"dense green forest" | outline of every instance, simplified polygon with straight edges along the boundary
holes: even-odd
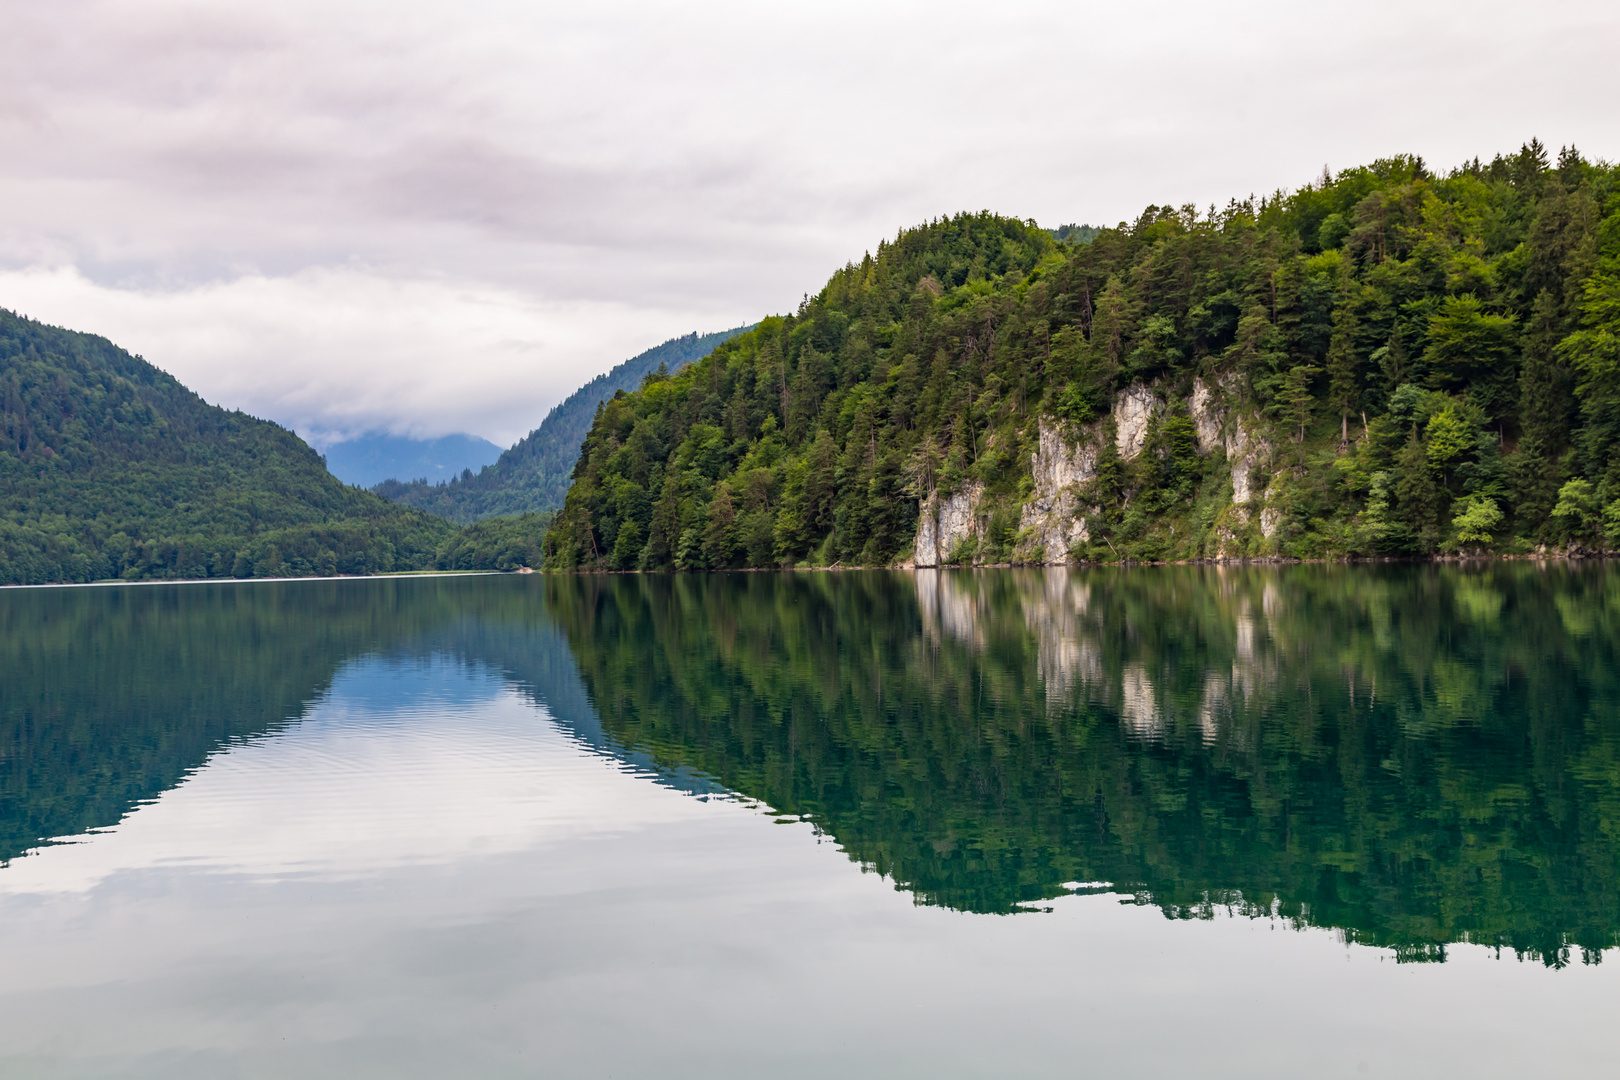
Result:
[[[667,341],[619,364],[588,382],[551,410],[537,429],[502,453],[498,461],[475,474],[469,470],[446,482],[431,483],[424,479],[401,478],[376,485],[373,490],[391,500],[422,509],[465,524],[492,517],[554,511],[562,505],[576,461],[598,405],[621,390],[635,389],[651,372],[676,372],[749,328],[741,327],[709,334],[693,333]]]
[[[1402,960],[1443,960],[1448,943],[1471,941],[1562,965],[1579,949],[1588,961],[1620,942],[1620,578],[1607,565],[1502,563],[1466,566],[1109,567],[814,574],[548,575],[540,584],[567,635],[605,732],[672,769],[696,770],[780,812],[812,819],[851,856],[926,902],[969,911],[1011,912],[1068,891],[1072,882],[1102,882],[1175,918],[1206,918],[1219,908],[1342,931],[1348,940],[1395,949]]]
[[[99,337],[49,327],[0,310],[0,583],[78,582],[105,579],[297,576],[438,569],[441,553],[451,563],[510,568],[515,551],[532,549],[545,524],[539,519],[517,520],[467,539],[442,518],[400,506],[332,478],[315,452],[292,433],[275,424],[209,405],[170,376]]]
[[[1151,206],[1133,223],[1065,236],[989,213],[963,214],[908,230],[838,272],[792,315],[768,319],[678,374],[658,376],[602,405],[582,449],[564,509],[546,539],[549,567],[643,569],[920,562],[919,521],[940,561],[1098,561],[1270,556],[1328,557],[1613,547],[1620,532],[1620,169],[1531,143],[1514,154],[1437,173],[1413,156],[1328,174],[1296,191],[1209,208]]]

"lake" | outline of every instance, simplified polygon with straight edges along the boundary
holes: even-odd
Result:
[[[0,590],[0,1075],[11,1077],[410,1077],[1611,1076],[1616,1066],[1620,968],[1620,573],[1601,564],[1494,564],[415,578]]]

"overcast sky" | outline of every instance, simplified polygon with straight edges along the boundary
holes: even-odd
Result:
[[[507,444],[531,429],[560,397],[620,360],[679,333],[728,327],[792,308],[836,267],[932,215],[986,208],[1043,223],[1117,223],[1151,203],[1206,204],[1303,183],[1322,172],[1409,151],[1440,167],[1512,150],[1532,136],[1609,160],[1620,158],[1620,3],[1602,2],[1115,3],[735,4],[130,0],[0,0],[0,307],[112,339],[179,377],[209,400],[280,421],[319,443],[370,428],[428,436],[465,430]]]

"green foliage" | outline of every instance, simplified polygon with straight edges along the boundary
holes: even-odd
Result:
[[[1442,958],[1449,942],[1476,942],[1562,966],[1580,949],[1589,963],[1618,942],[1620,879],[1620,576],[1604,567],[1539,568],[1506,562],[1477,570],[1445,566],[1026,571],[603,577],[552,576],[538,583],[566,634],[605,731],[669,769],[708,776],[779,812],[808,817],[851,857],[929,904],[999,913],[1064,893],[1066,881],[1104,882],[1173,918],[1208,917],[1213,906],[1304,925],[1339,927],[1347,940],[1394,949],[1398,958]]]
[[[454,530],[447,522],[344,485],[329,474],[317,454],[292,433],[274,424],[208,405],[170,376],[99,337],[52,328],[0,310],[0,569],[2,583],[79,582],[111,578],[142,579],[356,574],[431,568],[436,549]]]
[[[1089,225],[1080,225],[1070,223],[1050,232],[1056,241],[1078,244],[1090,243],[1101,231],[1098,227]]]
[[[555,515],[549,513],[528,513],[511,517],[487,518],[471,524],[455,532],[435,550],[434,569],[446,571],[489,570],[511,571],[525,567],[536,568],[542,563],[543,538]]]
[[[1029,224],[985,213],[941,220],[905,233],[840,272],[793,316],[768,319],[670,378],[603,402],[583,446],[567,501],[547,539],[549,567],[714,569],[802,562],[884,563],[911,545],[919,498],[935,485],[1000,480],[1017,469],[1023,453],[1005,408],[1010,401],[1036,406],[1044,382],[1019,373],[1002,351],[1006,315],[1031,293],[1048,296],[1063,283],[1046,280],[1066,265],[1052,237]],[[1071,337],[1058,343],[1059,362],[1089,366]],[[1036,328],[1019,324],[1020,349],[1034,348]]]
[[[1313,556],[1435,553],[1452,540],[1455,515],[1474,523],[1493,504],[1503,517],[1468,532],[1501,551],[1572,539],[1568,515],[1553,515],[1559,489],[1573,478],[1590,482],[1600,509],[1620,497],[1620,170],[1565,152],[1555,167],[1535,142],[1518,153],[1437,176],[1417,157],[1390,158],[1261,202],[1234,202],[1210,213],[1152,205],[1136,221],[1071,244],[1014,219],[964,214],[909,230],[839,272],[792,315],[767,320],[674,377],[605,403],[582,447],[572,489],[546,544],[548,566],[670,568],[888,562],[913,549],[919,502],[981,485],[973,529],[977,562],[1010,557],[998,521],[1017,520],[1033,489],[1031,462],[1043,418],[1103,449],[1082,510],[1095,526],[1089,558],[1195,558],[1218,551]],[[1249,485],[1265,503],[1268,537],[1258,535],[1258,506],[1226,513],[1229,470],[1187,454],[1183,415],[1196,377],[1229,388],[1227,406],[1271,446],[1272,459],[1247,462]],[[1143,455],[1109,462],[1110,411],[1133,383],[1146,385],[1162,404]],[[764,470],[742,506],[741,474]],[[1582,518],[1588,546],[1608,535]]]
[[[1594,540],[1602,524],[1602,515],[1596,490],[1590,482],[1582,478],[1575,478],[1564,484],[1559,492],[1557,503],[1552,513],[1554,518],[1559,520],[1568,538],[1578,541]]]
[[[1429,320],[1428,335],[1429,343],[1423,358],[1428,367],[1431,385],[1446,389],[1460,389],[1482,384],[1492,377],[1512,377],[1517,340],[1516,316],[1510,314],[1492,314],[1473,294],[1458,297],[1448,296],[1441,298],[1439,311]]]
[[[1502,521],[1502,513],[1494,500],[1483,496],[1471,496],[1457,501],[1452,523],[1455,540],[1459,545],[1474,544],[1490,544],[1493,539],[1492,530]]]
[[[383,482],[372,489],[391,500],[466,524],[491,517],[555,511],[563,502],[579,453],[598,405],[618,392],[634,390],[649,380],[659,380],[707,354],[718,345],[750,328],[743,327],[699,336],[696,332],[662,343],[592,379],[551,410],[538,428],[501,454],[498,462],[477,472],[438,483],[404,477]]]

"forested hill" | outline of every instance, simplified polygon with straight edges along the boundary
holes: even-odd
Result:
[[[562,505],[576,460],[598,405],[619,391],[636,389],[645,377],[661,368],[674,373],[750,327],[741,327],[709,334],[691,333],[668,341],[622,363],[587,383],[551,410],[538,428],[503,453],[496,463],[474,474],[469,471],[447,482],[431,483],[419,478],[399,478],[376,486],[374,490],[390,499],[466,523],[494,516],[554,510]]]
[[[432,567],[436,548],[456,531],[448,523],[343,484],[328,473],[319,456],[291,432],[272,423],[210,405],[165,373],[99,337],[57,329],[0,310],[0,583],[72,582],[110,578],[193,577],[372,572]]]
[[[549,566],[688,569],[793,564],[1116,560],[1265,556],[1429,555],[1450,550],[1524,551],[1540,545],[1594,549],[1620,542],[1620,170],[1564,150],[1554,163],[1534,141],[1515,154],[1436,173],[1412,156],[1380,160],[1259,201],[1233,201],[1221,210],[1151,206],[1134,222],[1062,243],[1032,224],[980,212],[911,228],[838,273],[793,315],[768,319],[682,372],[607,401],[591,426],[564,509],[546,538]]]

